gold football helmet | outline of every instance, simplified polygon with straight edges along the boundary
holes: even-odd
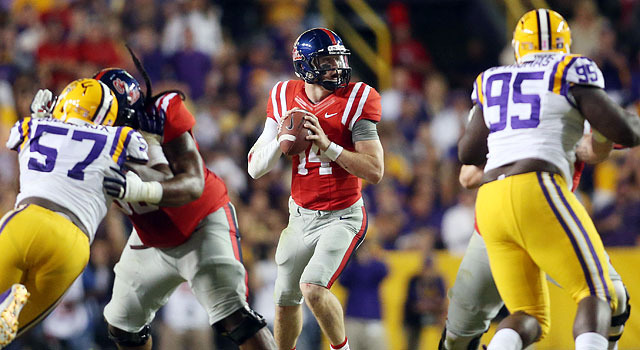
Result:
[[[72,123],[85,123],[110,126],[113,125],[117,117],[118,105],[115,95],[104,83],[94,79],[80,79],[72,82],[64,88],[57,101],[52,113],[53,117],[57,119]]]
[[[567,22],[560,14],[552,10],[544,9],[536,9],[525,13],[519,20],[514,31],[512,44],[517,62],[521,63],[521,58],[529,53],[545,51],[556,52],[570,53],[571,35],[569,27]]]

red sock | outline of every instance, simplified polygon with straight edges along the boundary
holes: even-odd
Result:
[[[336,345],[331,344],[331,348],[334,349],[340,349],[346,345],[347,343],[347,339],[345,336],[345,340],[341,343],[342,344]]]

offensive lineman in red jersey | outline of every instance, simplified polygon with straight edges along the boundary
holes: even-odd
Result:
[[[383,151],[375,125],[380,119],[380,96],[376,90],[361,82],[349,84],[350,70],[347,59],[349,52],[335,33],[322,27],[303,32],[294,43],[293,60],[296,74],[305,81],[288,81],[276,83],[270,94],[264,131],[250,151],[248,157],[248,172],[254,178],[260,177],[271,170],[282,154],[277,137],[278,129],[283,119],[295,109],[307,110],[305,126],[314,134],[306,137],[313,142],[308,149],[293,157],[291,196],[289,203],[289,224],[280,237],[275,258],[278,268],[275,290],[276,314],[273,333],[280,350],[294,349],[302,327],[302,311],[299,305],[305,300],[331,344],[331,349],[349,349],[345,332],[342,308],[338,300],[329,290],[358,246],[364,239],[367,227],[367,217],[361,195],[361,178],[375,184],[383,177]]]
[[[108,68],[95,75],[115,92],[119,104],[128,109],[130,114],[145,113],[150,118],[132,118],[132,120],[155,120],[161,122],[156,137],[145,135],[148,139],[156,141],[149,152],[152,159],[148,164],[151,168],[132,167],[139,175],[130,170],[120,178],[105,179],[105,188],[109,194],[122,200],[122,207],[133,223],[134,229],[115,269],[116,276],[111,300],[104,309],[104,316],[108,323],[110,338],[115,341],[119,349],[151,349],[149,326],[157,311],[182,282],[187,281],[199,302],[208,312],[210,324],[242,349],[275,349],[275,342],[263,318],[248,307],[246,299],[247,294],[246,275],[242,260],[235,210],[228,197],[226,187],[221,179],[205,167],[191,130],[195,124],[195,119],[183,104],[180,92],[165,92],[145,100],[136,80],[123,69]],[[150,84],[147,80],[147,91],[150,95]]]

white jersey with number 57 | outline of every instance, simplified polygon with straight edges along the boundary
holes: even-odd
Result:
[[[521,64],[495,67],[487,70],[480,74],[474,83],[472,99],[483,111],[485,124],[489,129],[487,162],[485,171],[526,158],[535,158],[547,161],[557,166],[568,184],[572,184],[573,165],[575,161],[575,147],[583,133],[585,119],[577,109],[569,90],[572,85],[590,85],[604,89],[604,79],[600,70],[592,60],[584,56],[559,53],[535,53],[523,57]]]
[[[20,171],[20,191],[16,200],[16,204],[26,197],[38,197],[47,199],[73,212],[87,229],[91,242],[99,224],[106,214],[110,202],[103,190],[103,181],[105,174],[112,173],[111,167],[121,168],[125,160],[146,163],[148,159],[146,142],[140,133],[128,127],[112,127],[96,125],[76,125],[49,118],[45,119],[25,118],[15,124],[11,130],[7,147],[18,152]]]

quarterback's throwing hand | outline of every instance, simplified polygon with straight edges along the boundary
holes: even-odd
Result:
[[[320,150],[325,151],[329,146],[331,142],[321,127],[318,118],[314,115],[310,113],[304,116],[305,121],[304,127],[310,130],[314,134],[306,136],[306,139],[312,141]]]
[[[308,111],[303,110],[298,107],[295,107],[291,109],[287,111],[286,111],[280,119],[277,130],[277,135],[279,135],[282,127],[283,121],[291,114],[296,111],[304,111],[305,113]]]

